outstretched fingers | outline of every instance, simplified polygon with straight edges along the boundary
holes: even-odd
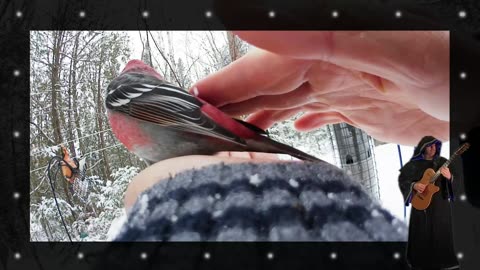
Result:
[[[301,85],[306,81],[305,74],[312,62],[284,57],[259,49],[255,49],[219,71],[210,75],[196,83],[190,90],[190,93],[197,95],[204,100],[215,106],[219,107],[231,103],[238,103],[260,95],[275,95],[289,92],[295,89]]]
[[[325,61],[350,69],[356,70],[376,75],[392,81],[407,81],[417,83],[436,83],[428,80],[435,73],[439,72],[443,75],[448,76],[449,56],[449,31],[265,31],[236,31],[237,35],[251,44],[269,51],[299,59],[313,59]]]
[[[304,115],[300,118],[295,121],[294,125],[297,130],[302,131],[310,131],[321,127],[328,124],[335,124],[344,122],[349,124],[355,126],[353,122],[343,114],[339,112],[333,111],[328,112],[314,112],[308,113]]]
[[[288,93],[276,95],[266,95],[258,96],[238,103],[234,103],[218,108],[230,115],[234,116],[250,114],[262,110],[281,110],[292,109],[314,102],[314,91],[308,83],[305,83],[296,89]]]
[[[282,110],[266,110],[255,113],[249,116],[246,120],[250,123],[262,129],[266,129],[269,128],[277,122],[280,122],[288,119],[292,117],[298,113],[302,111],[302,108],[294,108],[296,109]]]

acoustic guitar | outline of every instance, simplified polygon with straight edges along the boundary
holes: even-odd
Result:
[[[414,193],[412,198],[411,203],[414,208],[418,210],[422,210],[426,209],[430,205],[432,197],[435,193],[439,191],[439,187],[435,185],[435,181],[438,179],[441,174],[440,168],[443,167],[448,167],[453,160],[459,155],[460,155],[464,152],[470,147],[470,143],[465,143],[456,150],[454,154],[435,172],[434,170],[430,168],[425,171],[422,178],[419,182],[427,186],[422,193],[418,193],[417,191],[413,190]]]

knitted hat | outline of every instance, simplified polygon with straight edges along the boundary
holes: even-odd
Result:
[[[250,163],[208,166],[199,170],[190,170],[177,174],[174,178],[162,180],[139,196],[118,236],[115,241],[406,241],[407,237],[406,225],[397,219],[370,198],[363,189],[341,170],[329,164],[320,163],[285,162],[281,163],[255,164]]]

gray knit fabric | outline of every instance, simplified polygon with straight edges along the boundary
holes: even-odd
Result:
[[[288,163],[214,165],[197,170],[186,171],[171,179],[161,181],[140,195],[115,241],[407,241],[407,226],[369,198],[363,189],[346,174],[338,168],[326,163],[314,163],[292,162]]]

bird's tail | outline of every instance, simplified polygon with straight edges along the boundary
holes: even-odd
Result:
[[[249,150],[256,151],[266,152],[270,153],[287,154],[297,158],[303,160],[314,162],[326,162],[324,161],[290,146],[273,140],[267,137],[259,135],[256,139],[247,139],[247,143]]]

